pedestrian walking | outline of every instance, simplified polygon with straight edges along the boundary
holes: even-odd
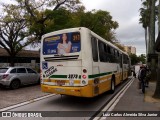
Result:
[[[145,85],[147,88],[149,86],[149,82],[151,79],[151,71],[147,66],[146,68],[146,72]]]
[[[136,79],[135,67],[136,66],[131,66],[131,70],[133,77],[135,77]]]
[[[145,93],[145,82],[146,74],[146,70],[143,64],[142,66],[141,64],[140,69],[138,74],[138,78],[141,84],[141,88],[143,93]]]

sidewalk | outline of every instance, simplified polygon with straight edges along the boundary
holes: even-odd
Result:
[[[135,77],[133,82],[126,92],[115,107],[113,111],[143,111],[160,111],[160,99],[156,99],[152,98],[152,96],[156,87],[156,83],[155,82],[151,82],[150,81],[148,89],[147,87],[146,90],[145,94],[142,93],[141,89],[138,89],[138,79],[136,78]],[[160,117],[107,117],[107,120],[159,120],[160,118]]]

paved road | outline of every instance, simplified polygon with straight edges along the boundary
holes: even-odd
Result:
[[[46,93],[42,93],[40,89],[40,85],[27,85],[29,86],[24,86],[20,88],[15,90],[11,90],[8,88],[0,88],[0,109],[8,106],[16,104],[22,102],[33,99],[34,98],[36,98],[42,96],[47,95]]]
[[[11,110],[12,111],[62,111],[69,111],[69,114],[76,114],[75,110],[76,111],[83,111],[81,112],[80,113],[81,115],[82,113],[82,117],[74,118],[76,117],[61,117],[61,119],[58,115],[60,114],[57,112],[57,116],[59,117],[49,117],[41,118],[42,119],[49,120],[53,119],[55,120],[59,119],[58,120],[66,119],[69,120],[76,119],[85,120],[90,118],[88,117],[83,117],[84,111],[90,111],[86,113],[89,115],[87,116],[91,116],[99,110],[108,100],[114,96],[114,94],[109,94],[109,92],[107,92],[97,97],[93,98],[82,98],[70,96],[65,96],[65,95],[61,97],[60,95],[56,95],[39,101],[31,103],[27,105],[16,108]],[[117,87],[115,93],[122,87],[122,85]],[[18,120],[21,118],[12,118],[12,120]],[[33,118],[35,120],[36,118]],[[36,119],[41,119],[40,118],[39,118]],[[31,118],[29,119],[30,120],[31,120]]]

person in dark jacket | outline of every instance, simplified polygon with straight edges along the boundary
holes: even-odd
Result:
[[[149,82],[151,79],[151,71],[147,66],[146,69],[146,73],[145,86],[148,87],[149,86]]]
[[[140,69],[138,74],[138,78],[141,83],[142,92],[145,93],[145,82],[146,74],[146,70],[143,64],[142,66],[141,64]]]

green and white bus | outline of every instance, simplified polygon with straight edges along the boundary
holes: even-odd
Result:
[[[73,28],[56,31],[46,34],[42,36],[41,45],[41,88],[43,92],[60,94],[76,96],[85,97],[93,97],[101,94],[105,92],[110,90],[110,91],[114,92],[116,86],[124,80],[128,78],[129,73],[130,60],[129,56],[124,52],[111,43],[107,41],[87,28],[81,27]]]

